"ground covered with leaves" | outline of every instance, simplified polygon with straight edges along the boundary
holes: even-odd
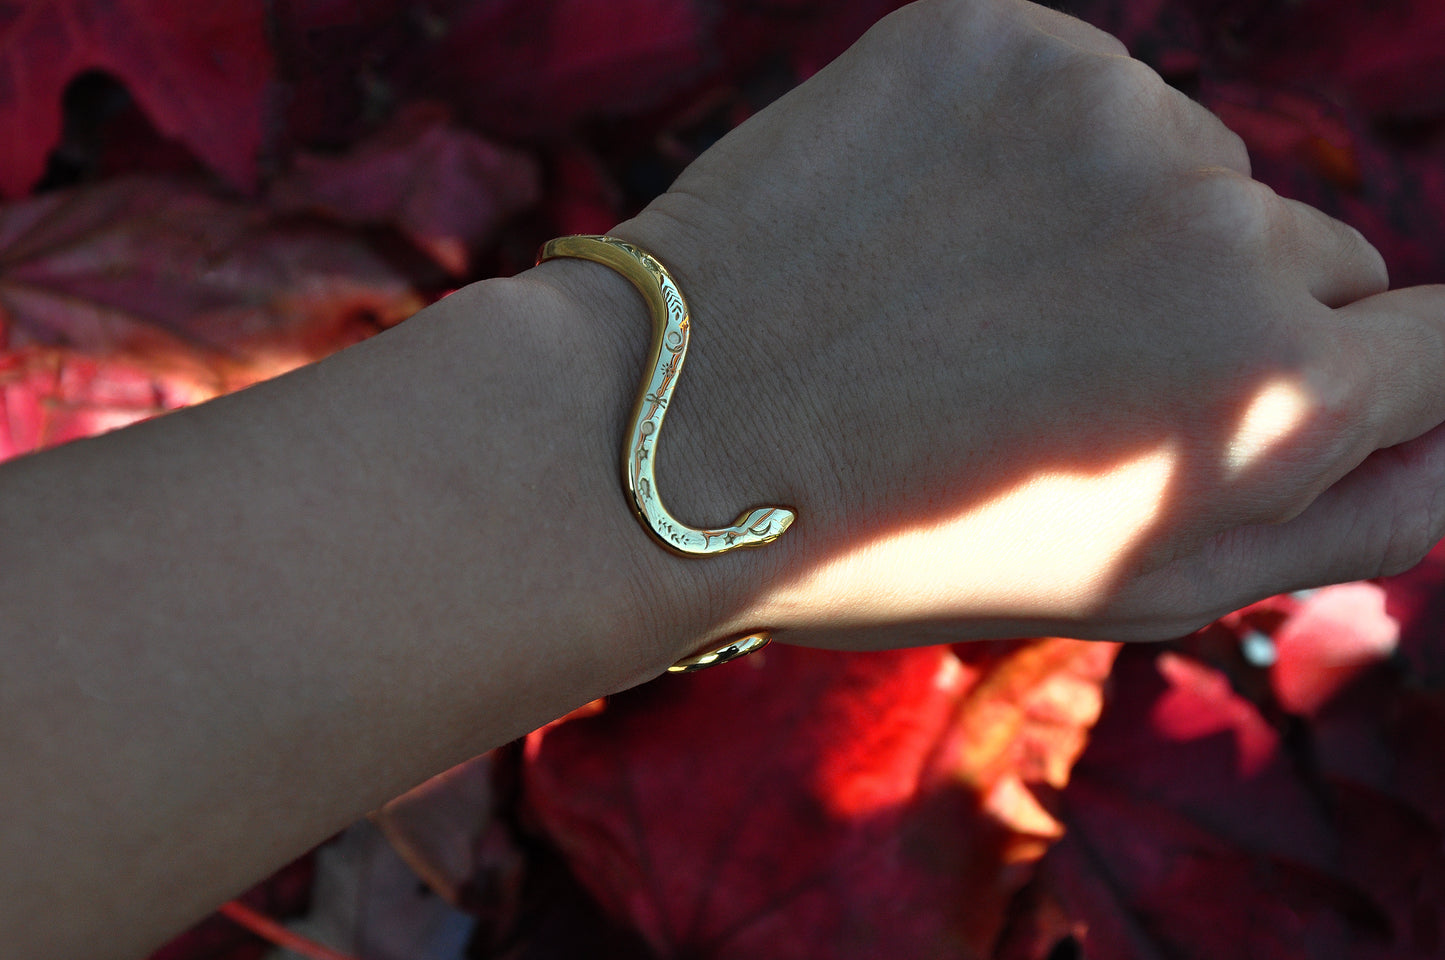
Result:
[[[375,824],[461,924],[429,939],[407,928],[416,879],[369,890],[346,924],[346,948],[365,958],[821,960],[853,958],[1411,960],[1445,953],[1445,552],[1406,576],[1267,600],[1175,643],[1145,647],[1044,639],[847,654],[776,648],[725,669],[653,683],[577,713],[430,783],[378,813]],[[840,52],[895,0],[230,0],[25,0],[0,10],[0,457],[18,455],[231,391],[367,337],[466,281],[525,269],[540,241],[562,233],[603,231],[647,201],[709,143]],[[1445,281],[1445,8],[1431,0],[1076,0],[1065,8],[1104,28],[1247,139],[1258,178],[1357,226],[1386,256],[1395,285]],[[155,960],[248,960],[270,945],[218,915],[161,949]],[[275,917],[306,913],[326,848],[260,884],[240,901]]]

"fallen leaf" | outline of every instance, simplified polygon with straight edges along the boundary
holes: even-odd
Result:
[[[272,951],[272,945],[218,913],[213,913],[151,954],[147,960],[261,960]],[[316,867],[314,849],[284,867],[237,898],[241,903],[272,918],[285,919],[302,914],[309,908]]]
[[[360,141],[406,99],[403,83],[391,72],[400,60],[425,73],[443,24],[448,2],[440,0],[272,0],[268,3],[277,74],[285,93],[282,109],[285,143],[312,149],[342,149]]]
[[[383,806],[371,816],[403,860],[445,901],[466,912],[476,922],[471,950],[498,960],[548,960],[585,955],[596,960],[641,960],[648,952],[631,930],[603,916],[592,898],[584,892],[558,855],[531,833],[519,830],[514,821],[517,751],[510,746],[476,758],[431,779]],[[595,714],[601,707],[600,700],[553,723]]]
[[[371,816],[396,851],[423,880],[447,902],[477,914],[486,913],[490,928],[510,930],[519,908],[525,862],[506,825],[499,820],[499,804],[494,788],[495,760],[487,753],[434,777],[388,803]]]
[[[1255,178],[1287,197],[1303,201],[1359,229],[1386,257],[1394,287],[1439,281],[1445,268],[1445,220],[1438,215],[1445,203],[1445,73],[1440,66],[1445,53],[1445,8],[1425,0],[1311,0],[1183,0],[1125,5],[1114,0],[1072,0],[1067,9],[1123,39],[1132,54],[1150,64],[1216,114],[1247,141]]]
[[[1034,958],[1051,937],[1071,937],[1090,960],[1138,960],[1248,956],[1268,960],[1328,960],[1439,957],[1441,948],[1439,900],[1445,884],[1440,832],[1428,819],[1377,789],[1332,775],[1327,758],[1310,744],[1289,744],[1253,705],[1234,693],[1223,674],[1175,653],[1140,649],[1121,656],[1112,678],[1111,700],[1063,795],[1059,813],[1068,833],[1044,855],[999,957]],[[1327,609],[1308,614],[1285,645],[1294,647],[1307,629],[1331,622]],[[1329,673],[1310,667],[1301,682]],[[1339,661],[1336,652],[1325,651],[1323,662]],[[1282,663],[1298,659],[1303,650],[1292,650]]]
[[[1445,113],[1445,8],[1430,0],[1317,0],[1304,4],[1281,0],[1264,3],[1234,0],[1221,11],[1217,3],[1198,0],[1192,6],[1216,25],[1219,57],[1230,61],[1232,69],[1267,86],[1282,89],[1322,90],[1327,98],[1344,100],[1373,116],[1400,119],[1427,118]]]
[[[494,144],[453,124],[446,109],[435,104],[415,103],[402,110],[385,129],[339,156],[300,152],[293,158],[292,169],[270,186],[269,201],[279,211],[320,213],[346,225],[392,225],[454,276],[464,276],[470,271],[472,254],[506,218],[536,203],[540,193],[539,174],[533,161],[525,154]]]
[[[402,319],[423,305],[407,278],[369,249],[359,237],[311,223],[287,222],[244,204],[223,200],[185,183],[133,178],[40,197],[0,207],[0,457],[9,457],[233,390],[318,358]]]
[[[1390,659],[1398,647],[1399,624],[1386,613],[1386,592],[1374,583],[1352,583],[1326,588],[1307,597],[1273,635],[1278,658],[1271,668],[1271,680],[1281,706],[1295,714],[1309,717],[1319,712],[1359,675]]]
[[[603,712],[531,735],[525,774],[527,808],[604,907],[639,930],[659,957],[838,958],[987,956],[1010,896],[1029,879],[1032,864],[1057,835],[1057,826],[1033,790],[1062,780],[1098,707],[1098,686],[1116,647],[1072,641],[1042,641],[966,664],[947,646],[871,654],[849,654],[782,648],[694,677],[671,677],[614,698]]]
[[[509,136],[554,135],[588,119],[626,115],[659,105],[697,81],[704,68],[702,5],[685,0],[621,0],[600,4],[586,0],[562,0],[540,5],[530,0],[502,0],[484,4],[460,4],[436,22],[439,37],[422,92],[453,104],[461,114],[485,130]]]
[[[626,217],[621,192],[596,156],[581,147],[573,146],[556,150],[553,157],[552,177],[547,199],[548,211],[559,235],[605,233]]]
[[[1327,101],[1344,101],[1372,115],[1400,119],[1436,118],[1445,112],[1445,9],[1430,0],[1155,0],[1124,3],[1119,0],[1071,0],[1064,8],[1124,40],[1133,55],[1151,62],[1169,61],[1179,52],[1187,52],[1205,73],[1217,78],[1250,79],[1264,87],[1283,91],[1314,92]]]
[[[188,0],[25,0],[0,3],[0,129],[7,131],[0,152],[0,193],[14,197],[26,193],[38,180],[61,133],[61,98],[67,84],[84,71],[101,69],[117,76],[161,132],[185,143],[197,156],[240,188],[256,186],[273,63],[266,37],[265,5],[254,0],[220,3],[195,3]]]
[[[292,932],[342,953],[367,960],[459,960],[463,957],[476,921],[453,907],[418,878],[373,822],[362,819],[316,850],[314,879],[309,908],[305,914],[285,924]],[[292,960],[294,953],[283,950],[272,960]]]
[[[1400,624],[1400,650],[1414,672],[1432,686],[1445,684],[1445,542],[1436,545],[1423,561],[1410,571],[1381,581],[1386,594],[1386,612]]]

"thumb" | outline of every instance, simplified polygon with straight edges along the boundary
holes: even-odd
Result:
[[[1445,534],[1445,423],[1409,441],[1377,451],[1325,491],[1303,512],[1286,523],[1240,528],[1225,535],[1211,561],[1216,570],[1237,571],[1240,594],[1252,599],[1285,591],[1399,573],[1417,564]]]
[[[1358,300],[1333,311],[1341,325],[1343,351],[1363,362],[1360,383],[1369,389],[1369,404],[1362,414],[1377,447],[1391,446],[1419,436],[1445,420],[1445,392],[1440,381],[1445,370],[1445,285],[1426,285],[1395,289]]]

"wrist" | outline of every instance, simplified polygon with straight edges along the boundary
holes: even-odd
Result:
[[[564,393],[574,405],[567,420],[580,430],[575,442],[588,474],[590,497],[605,518],[598,528],[608,532],[592,538],[612,555],[593,558],[626,575],[626,592],[638,620],[639,639],[656,659],[652,666],[656,671],[720,638],[729,629],[726,609],[736,605],[738,564],[725,557],[683,557],[664,549],[635,517],[622,477],[623,445],[649,351],[653,328],[646,303],[625,277],[599,262],[559,257],[511,279],[514,294],[527,299],[525,314],[541,318],[550,358],[545,364],[568,389]],[[669,501],[689,502],[687,492],[696,490],[708,469],[687,445],[662,440],[658,484]],[[714,525],[731,521],[740,505],[734,504],[726,515],[701,512],[696,515]],[[667,433],[673,442],[674,421],[669,419]]]

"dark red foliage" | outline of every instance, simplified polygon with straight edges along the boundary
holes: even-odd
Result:
[[[61,131],[61,96],[67,84],[86,70],[104,70],[118,77],[162,132],[181,141],[234,184],[248,189],[256,184],[274,61],[266,37],[263,5],[258,2],[197,3],[190,0],[14,0],[0,4],[0,128],[7,132],[0,145],[0,194],[21,196],[37,182]]]
[[[423,303],[406,278],[360,238],[322,225],[280,221],[262,207],[226,201],[190,184],[136,178],[47,193],[0,209],[0,457],[7,457],[115,427],[256,382],[361,339],[415,311]]]
[[[994,957],[1004,960],[1211,958],[1408,960],[1445,956],[1445,763],[1445,550],[1406,576],[1261,602],[1167,648],[1118,649],[1055,639],[848,655],[781,649],[699,677],[664,679],[549,726],[501,757],[480,759],[381,813],[388,832],[437,891],[479,917],[474,954],[520,960],[560,957]],[[561,232],[602,232],[645,202],[707,145],[840,52],[898,0],[253,0],[0,0],[0,265],[0,457],[96,432],[235,388],[340,347],[404,316],[449,284],[526,267],[539,240]],[[1244,137],[1259,179],[1356,226],[1384,253],[1396,285],[1445,280],[1445,6],[1430,0],[1075,0],[1066,7],[1108,30]],[[260,944],[216,917],[156,954],[164,960],[258,957]],[[308,873],[286,871],[247,902],[276,914],[300,906]]]
[[[535,161],[525,154],[501,147],[453,124],[445,106],[417,101],[399,112],[389,125],[341,156],[297,152],[289,172],[272,183],[269,195],[272,207],[280,211],[318,213],[352,226],[391,225],[455,277],[468,275],[473,254],[504,219],[538,202],[539,186]]]
[[[1445,222],[1438,214],[1445,206],[1445,8],[1431,0],[1147,0],[1137,3],[1114,0],[1073,0],[1066,8],[1122,38],[1133,52],[1221,116],[1248,144],[1256,176],[1286,196],[1305,201],[1360,229],[1384,254],[1396,286],[1440,281]]]
[[[861,655],[779,648],[730,670],[662,681],[613,699],[602,712],[535,733],[528,744],[526,807],[605,908],[640,930],[658,957],[776,958],[983,957],[990,953],[1004,907],[1059,829],[1033,792],[1060,786],[1097,713],[1097,689],[1116,651],[1112,645],[1046,640],[965,664],[946,646]]]
[[[1039,946],[1069,936],[1100,960],[1245,955],[1266,958],[1418,958],[1445,956],[1445,861],[1440,764],[1428,747],[1445,737],[1443,691],[1397,656],[1399,623],[1386,613],[1387,590],[1372,584],[1353,584],[1259,604],[1206,634],[1271,624],[1277,658],[1259,684],[1236,671],[1233,681],[1225,672],[1178,653],[1127,652],[1111,677],[1114,693],[1064,796],[1060,814],[1069,831],[1041,862],[1036,882],[1019,901],[1000,957],[1015,960],[1047,956]],[[1205,653],[1218,648],[1206,637],[1188,646]]]
[[[1252,705],[1232,692],[1224,675],[1177,655],[1130,655],[1115,673],[1116,695],[1065,795],[1064,817],[1070,831],[1041,864],[1040,882],[1087,931],[1082,940],[1090,958],[1253,956],[1263,958],[1414,957],[1439,956],[1445,873],[1438,832],[1422,816],[1356,781],[1333,778],[1308,746],[1293,750]]]
[[[243,929],[226,917],[214,914],[151,955],[147,960],[260,960],[274,949],[274,945]],[[284,919],[304,913],[308,905],[315,868],[314,852],[305,855],[237,898],[242,903],[269,916]]]
[[[573,129],[581,120],[630,114],[656,106],[697,81],[704,67],[704,10],[688,0],[646,0],[601,4],[586,0],[560,0],[540,5],[529,0],[503,0],[485,4],[458,4],[437,47],[435,66],[426,79],[433,93],[450,92],[462,113],[483,128],[512,136],[554,135]]]

